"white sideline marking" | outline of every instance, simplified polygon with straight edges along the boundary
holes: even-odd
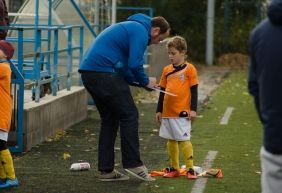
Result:
[[[191,193],[203,193],[207,182],[208,178],[198,178],[195,183],[192,189]],[[219,151],[209,151],[206,157],[205,158],[204,162],[202,166],[203,171],[207,170],[207,169],[211,168],[213,162],[218,152]]]
[[[232,107],[227,107],[227,108],[220,122],[221,125],[225,125],[229,123],[228,122],[234,108]]]

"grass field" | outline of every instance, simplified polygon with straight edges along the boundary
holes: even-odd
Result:
[[[222,84],[199,114],[201,116],[193,123],[192,140],[194,151],[194,164],[200,166],[205,163],[205,157],[210,149],[218,152],[217,156],[213,164],[213,168],[220,168],[223,172],[223,179],[209,178],[204,191],[206,193],[256,193],[260,192],[260,173],[259,151],[261,143],[261,126],[259,122],[254,108],[252,99],[248,94],[246,88],[246,72],[238,71],[230,74]],[[132,178],[128,181],[103,183],[97,180],[97,142],[99,127],[99,114],[93,110],[89,115],[88,119],[74,126],[65,132],[59,132],[55,137],[36,147],[26,154],[15,159],[15,166],[18,178],[19,178],[22,186],[10,190],[0,191],[2,192],[25,193],[143,193],[190,193],[195,183],[182,177],[170,179],[165,179],[159,176],[156,181],[151,183],[141,182]],[[165,146],[166,141],[158,137],[158,126],[154,121],[154,115],[156,104],[139,104],[140,121],[140,142],[142,158],[149,169],[159,170],[167,166],[168,162]],[[88,171],[82,172],[73,172],[69,171],[70,164],[79,160],[84,160],[90,162],[92,168]],[[234,107],[233,112],[227,125],[220,125],[220,120],[224,113],[227,107]],[[120,164],[120,150],[119,141],[117,141],[116,150],[116,166],[118,170],[122,171],[122,167]],[[64,155],[70,155],[68,159],[63,158]]]

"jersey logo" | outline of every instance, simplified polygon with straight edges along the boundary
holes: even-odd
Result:
[[[186,133],[185,132],[183,136],[186,137],[189,135]]]
[[[184,81],[185,77],[184,74],[180,74],[179,77],[181,81]]]

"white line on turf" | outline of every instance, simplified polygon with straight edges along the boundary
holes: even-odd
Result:
[[[221,125],[225,125],[229,123],[228,122],[234,108],[232,107],[227,107],[227,108],[220,122]]]
[[[219,151],[209,151],[205,158],[204,162],[202,166],[202,170],[204,171],[210,168],[211,168],[211,167],[216,156],[218,152]],[[203,193],[205,188],[206,183],[207,183],[208,178],[198,178],[195,183],[192,189],[191,193]]]

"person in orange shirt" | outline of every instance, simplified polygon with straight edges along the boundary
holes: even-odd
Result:
[[[12,112],[12,100],[10,91],[11,89],[11,71],[10,66],[7,60],[9,60],[13,57],[14,50],[13,46],[8,42],[4,40],[0,40],[0,189],[8,188],[18,186],[19,182],[15,175],[12,156],[7,146],[8,134],[10,128]]]
[[[170,39],[167,44],[168,53],[171,63],[163,69],[159,85],[162,90],[175,94],[176,96],[160,93],[156,114],[156,121],[161,124],[159,136],[168,140],[167,145],[168,152],[171,164],[167,169],[163,177],[178,177],[180,168],[179,163],[179,150],[181,147],[187,170],[187,179],[196,179],[197,175],[193,169],[193,148],[190,140],[191,122],[196,116],[198,95],[198,77],[196,68],[190,63],[186,62],[187,54],[187,44],[184,38],[180,36],[175,36]]]

